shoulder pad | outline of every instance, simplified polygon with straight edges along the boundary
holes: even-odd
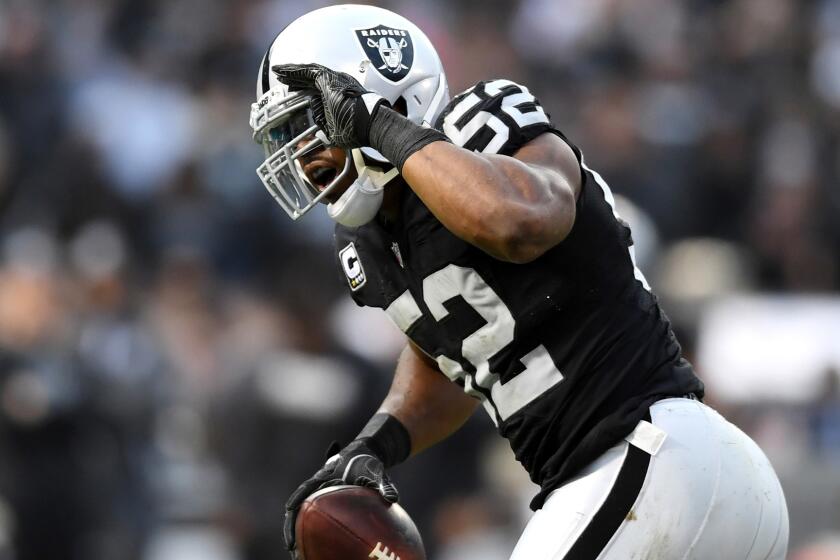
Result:
[[[454,144],[473,151],[511,155],[528,142],[545,132],[553,130],[553,126],[539,102],[526,87],[504,78],[490,81],[483,81],[453,98],[438,118],[436,129],[443,131]]]

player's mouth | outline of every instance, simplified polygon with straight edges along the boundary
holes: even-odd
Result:
[[[338,173],[337,169],[331,165],[324,162],[315,162],[315,163],[308,165],[305,170],[307,176],[312,183],[322,192],[336,177]]]
[[[309,182],[321,193],[338,178],[345,166],[345,156],[343,150],[329,147],[304,156],[301,161],[304,173]],[[355,178],[354,174],[347,176],[324,197],[323,202],[335,203],[346,190]]]

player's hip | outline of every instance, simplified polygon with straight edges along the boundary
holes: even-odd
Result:
[[[735,560],[784,558],[787,540],[787,513],[783,495],[774,471],[757,444],[713,410],[700,402],[682,398],[661,400],[650,407],[649,421],[644,421],[623,441],[606,452],[574,479],[552,493],[541,510],[531,520],[513,554],[512,560],[655,558],[663,560],[721,558],[721,547],[726,547],[726,557]]]

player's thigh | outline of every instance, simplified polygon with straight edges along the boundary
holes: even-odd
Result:
[[[706,522],[695,539],[691,554],[687,558],[719,558],[722,543],[731,543],[732,557],[750,560],[785,560],[789,531],[787,506],[779,480],[767,457],[753,440],[710,408],[700,405],[712,428],[717,431],[720,448],[720,476],[714,499],[706,515]]]
[[[653,454],[639,463],[640,450],[623,442],[589,466],[581,476],[552,493],[542,509],[534,515],[516,546],[511,560],[582,560],[586,559],[615,560],[633,558],[720,560],[723,547],[730,559],[783,559],[787,545],[787,511],[778,481],[764,454],[746,435],[701,403],[685,399],[666,399],[651,407],[653,436],[658,432],[666,438],[658,449],[638,443]],[[639,466],[645,471],[625,476]],[[629,464],[634,457],[637,466]]]
[[[602,560],[615,560],[633,557],[671,559],[719,560],[723,552],[732,560],[783,559],[787,544],[787,510],[777,477],[763,453],[750,438],[711,409],[698,402],[682,399],[668,399],[655,404],[651,409],[652,423],[667,434],[665,442],[652,459],[645,485],[630,513],[598,558]]]
[[[548,560],[561,559],[590,523],[592,518],[613,488],[617,477],[625,460],[628,446],[625,441],[605,453],[590,465],[576,478],[551,493],[546,500],[542,508],[533,515],[522,534],[511,556],[511,560]]]

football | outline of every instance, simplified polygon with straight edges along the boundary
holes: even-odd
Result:
[[[303,560],[361,560],[370,558],[381,560],[425,560],[426,556],[420,535],[414,523],[404,509],[397,504],[389,504],[374,490],[357,486],[336,486],[323,489],[311,495],[302,503],[296,522],[296,538],[298,553]]]

